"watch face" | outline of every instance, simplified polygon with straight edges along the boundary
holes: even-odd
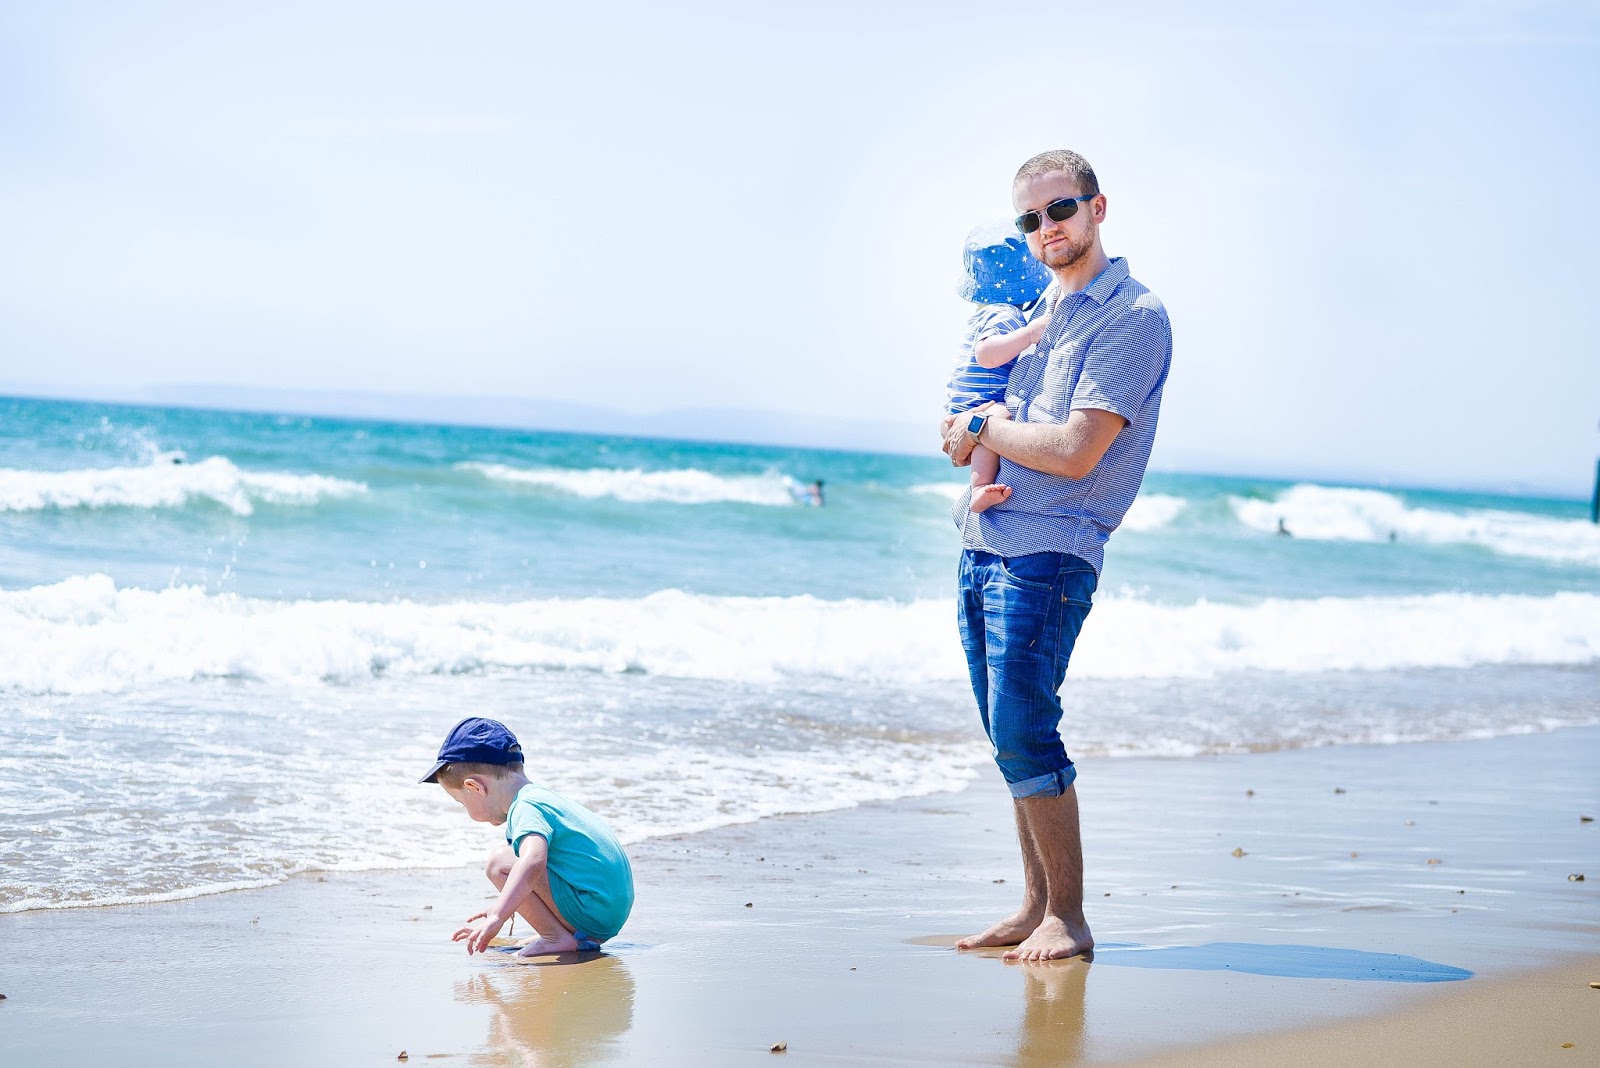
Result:
[[[969,421],[967,429],[968,433],[975,435],[979,433],[986,422],[988,417],[983,414],[974,414]]]

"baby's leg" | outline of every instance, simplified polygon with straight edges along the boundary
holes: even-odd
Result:
[[[995,484],[999,471],[1001,457],[985,446],[981,444],[975,446],[971,456],[971,478],[972,492],[970,502],[970,511],[977,513],[1006,500],[1011,494],[1009,487]]]
[[[531,892],[517,908],[517,912],[539,936],[518,951],[519,956],[529,956],[573,952],[579,948],[572,926],[563,919],[554,905],[546,867],[541,867],[537,872]],[[489,859],[486,874],[497,890],[502,890],[516,859],[514,851],[507,845],[496,849]]]

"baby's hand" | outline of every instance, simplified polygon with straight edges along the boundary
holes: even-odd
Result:
[[[465,925],[453,934],[452,941],[465,941],[469,955],[485,951],[505,922],[491,919],[489,912],[481,912],[469,918]]]

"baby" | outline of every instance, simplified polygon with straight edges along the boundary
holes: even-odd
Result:
[[[1050,319],[1042,313],[1029,322],[1028,315],[1039,307],[1040,297],[1052,281],[1052,273],[1029,253],[1025,239],[1010,222],[976,226],[967,236],[964,252],[966,276],[958,291],[962,298],[980,305],[969,320],[960,359],[948,385],[947,414],[956,415],[993,403],[1004,404],[1011,364],[1019,354],[1039,341]],[[996,483],[1001,458],[981,443],[972,451],[970,511],[980,512],[1007,499],[1011,490]]]
[[[498,721],[471,716],[451,729],[423,783],[438,782],[474,821],[506,825],[506,845],[491,853],[486,873],[501,895],[491,910],[473,916],[453,936],[453,941],[465,941],[469,954],[484,951],[513,914],[522,916],[538,936],[518,951],[522,957],[597,949],[620,931],[633,906],[634,888],[630,862],[614,834],[594,812],[531,781],[524,775],[522,749],[511,731]]]

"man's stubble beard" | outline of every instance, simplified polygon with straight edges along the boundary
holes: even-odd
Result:
[[[1068,269],[1082,259],[1092,249],[1094,241],[1092,232],[1080,244],[1069,235],[1065,244],[1052,249],[1044,250],[1045,254],[1041,259],[1045,266],[1053,270]]]

